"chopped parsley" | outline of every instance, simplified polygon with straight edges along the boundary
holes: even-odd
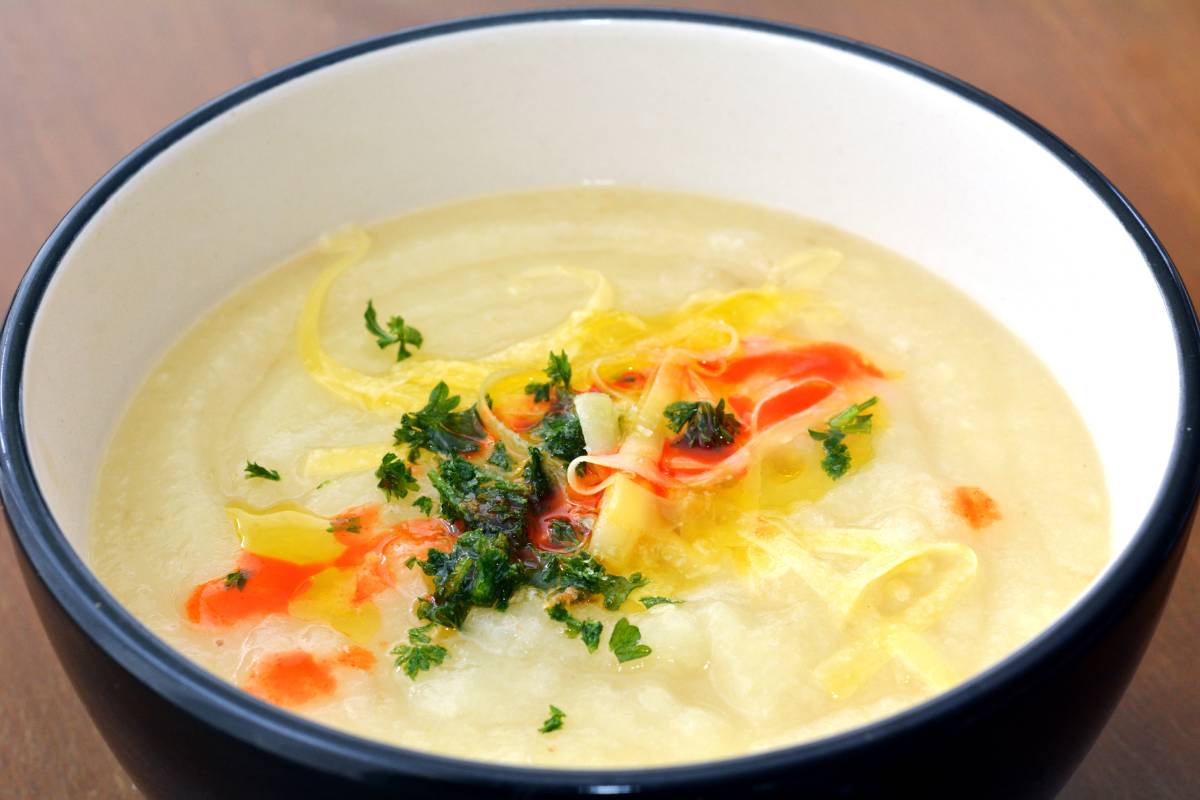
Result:
[[[650,583],[638,572],[627,577],[609,574],[600,562],[586,551],[570,554],[542,553],[540,567],[530,579],[534,586],[548,590],[558,590],[573,589],[588,595],[595,594],[603,596],[603,605],[609,610],[618,610],[633,591]]]
[[[409,345],[418,349],[423,343],[423,336],[418,330],[405,324],[404,319],[398,316],[391,317],[387,322],[385,330],[379,323],[373,303],[369,300],[364,316],[365,324],[368,331],[373,334],[380,349],[384,349],[394,344],[399,344],[396,359],[397,363],[408,358],[413,354],[407,349]]]
[[[390,653],[395,656],[395,665],[402,670],[410,679],[415,680],[419,672],[428,670],[443,663],[448,654],[446,647],[434,644],[428,634],[432,624],[427,624],[420,627],[408,629],[409,644],[396,646]]]
[[[510,537],[517,548],[524,544],[524,529],[529,500],[526,489],[523,485],[508,480],[459,457],[455,457],[439,463],[437,467],[429,472],[429,479],[440,496],[440,515],[452,522],[461,521],[467,530],[479,530],[490,535],[502,535]]]
[[[652,653],[651,647],[640,643],[641,634],[638,627],[628,622],[627,618],[622,617],[615,625],[609,640],[609,649],[613,652],[617,659],[621,663],[642,658]]]
[[[275,481],[280,481],[280,475],[278,471],[265,468],[256,462],[248,461],[244,468],[245,477],[248,479],[258,478]]]
[[[529,451],[529,458],[522,470],[522,480],[532,504],[535,508],[540,507],[543,501],[553,494],[554,488],[545,470],[541,451],[533,446]]]
[[[249,576],[248,572],[242,569],[239,569],[224,576],[224,585],[226,589],[236,589],[240,591],[244,589]]]
[[[503,442],[497,442],[486,462],[506,472],[513,467],[513,462]]]
[[[674,432],[683,434],[677,442],[692,448],[714,449],[732,444],[741,425],[734,414],[725,411],[725,400],[721,399],[715,407],[708,401],[678,401],[670,404],[663,410],[670,429]]]
[[[646,596],[638,599],[648,610],[656,605],[668,604],[674,605],[683,604],[684,601],[661,596]]]
[[[549,711],[550,715],[543,723],[538,731],[544,734],[563,728],[563,721],[566,715],[562,710],[553,705],[549,705]]]
[[[549,537],[552,542],[567,549],[573,550],[577,549],[582,545],[583,535],[572,523],[564,519],[554,519],[549,522]]]
[[[548,413],[538,425],[536,429],[547,452],[567,465],[576,458],[586,454],[585,442],[581,425],[572,402],[568,401],[563,407]]]
[[[440,514],[449,521],[461,523],[467,530],[458,536],[451,551],[428,550],[425,560],[410,559],[408,565],[417,566],[434,581],[433,593],[417,602],[417,616],[447,628],[460,628],[473,607],[489,607],[504,610],[514,592],[527,581],[528,568],[516,559],[517,551],[525,545],[525,525],[529,500],[523,486],[506,480],[459,457],[441,462],[428,476],[440,498]]]
[[[547,366],[543,371],[550,380],[544,383],[532,382],[526,385],[525,393],[533,396],[535,402],[546,402],[550,400],[553,389],[560,398],[569,396],[571,392],[570,384],[572,376],[572,369],[567,356],[565,350],[558,354],[550,351]]]
[[[558,354],[550,351],[548,364],[544,371],[550,381],[543,383],[530,383],[525,388],[525,392],[533,396],[535,401],[542,402],[553,401],[552,406],[534,430],[539,437],[543,448],[551,455],[566,464],[586,453],[583,431],[574,407],[573,394],[570,385],[572,369],[565,351]]]
[[[431,516],[433,509],[433,501],[430,497],[422,496],[417,498],[413,501],[413,505],[423,513],[427,517]]]
[[[338,517],[331,520],[330,525],[327,529],[328,532],[336,532],[357,533],[361,531],[361,518],[357,516],[349,516],[347,517]]]
[[[378,486],[384,493],[387,500],[396,500],[407,496],[410,491],[417,491],[419,486],[408,465],[394,454],[389,452],[383,456],[375,475],[379,479]]]
[[[396,445],[409,445],[408,460],[415,463],[421,449],[447,456],[477,452],[486,436],[473,405],[462,411],[455,411],[460,401],[460,396],[450,396],[446,382],[440,382],[431,390],[426,406],[421,410],[403,414],[400,427],[393,432]]]
[[[416,566],[433,579],[434,586],[432,594],[417,601],[416,614],[420,618],[447,628],[460,629],[473,607],[490,607],[505,611],[511,597],[525,581],[527,572],[523,565],[514,559],[514,550],[508,538],[502,535],[490,535],[480,530],[470,530],[458,536],[452,549],[446,552],[435,549],[428,550],[425,560],[410,559],[408,563]]]
[[[569,638],[580,638],[589,652],[595,652],[598,648],[603,628],[603,623],[597,620],[580,620],[571,615],[561,602],[546,609],[546,613],[552,620],[563,623],[565,627],[564,634]]]
[[[808,432],[811,438],[821,443],[825,454],[821,461],[821,467],[831,479],[837,480],[844,476],[851,466],[851,456],[848,448],[844,441],[847,434],[856,433],[870,433],[872,429],[872,415],[861,413],[878,403],[878,397],[872,397],[860,403],[852,405],[828,420],[827,430],[823,431],[810,428]]]

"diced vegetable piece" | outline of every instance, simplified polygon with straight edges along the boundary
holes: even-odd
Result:
[[[606,394],[598,392],[589,392],[575,396],[575,409],[581,425],[588,454],[605,454],[615,452],[620,444],[619,416],[611,398]]]
[[[652,492],[625,475],[619,475],[605,492],[591,536],[590,551],[610,568],[619,572],[637,566],[634,554],[639,540],[645,535],[664,530],[666,525],[660,510],[658,497]]]

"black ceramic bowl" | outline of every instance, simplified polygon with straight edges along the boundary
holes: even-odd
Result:
[[[72,209],[39,252],[18,290],[0,342],[0,435],[3,497],[37,608],[68,673],[115,754],[145,792],[155,797],[437,796],[611,794],[729,797],[753,793],[810,796],[1049,796],[1062,786],[1105,722],[1141,657],[1174,577],[1197,492],[1197,322],[1177,274],[1149,228],[1107,180],[1054,136],[996,99],[920,64],[841,38],[749,20],[661,11],[589,10],[509,15],[405,31],[332,51],[270,74],[206,105],[153,137],[113,169]],[[822,219],[901,251],[954,282],[1021,336],[1060,378],[1094,435],[1112,494],[1114,560],[1085,596],[1042,635],[986,672],[910,711],[827,739],[761,754],[671,768],[565,771],[497,766],[413,752],[341,734],[262,703],[187,662],[123,610],[85,565],[90,493],[103,448],[126,399],[174,333],[247,278],[342,223],[386,216],[460,196],[591,180],[692,190],[771,205]],[[1113,380],[1113,363],[1136,364],[1138,382]],[[1136,412],[1139,435],[1129,436],[1127,421]]]

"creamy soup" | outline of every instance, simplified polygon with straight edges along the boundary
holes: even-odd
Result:
[[[136,393],[113,438],[96,490],[91,562],[107,586],[151,630],[205,668],[257,696],[334,727],[419,750],[511,763],[589,767],[665,764],[743,754],[821,737],[903,710],[965,679],[1018,648],[1063,612],[1107,562],[1109,510],[1097,454],[1069,399],[1029,350],[971,301],[915,264],[838,230],[770,210],[689,195],[587,187],[472,200],[326,236],[316,247],[244,287],[179,337]]]

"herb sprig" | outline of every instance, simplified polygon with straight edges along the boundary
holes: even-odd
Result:
[[[560,396],[570,395],[571,391],[570,383],[572,376],[572,369],[565,350],[558,354],[550,351],[547,367],[543,370],[550,381],[540,383],[532,382],[526,385],[525,393],[533,396],[535,402],[545,402],[550,401],[552,390]]]
[[[374,475],[379,479],[378,486],[388,500],[396,500],[406,497],[409,492],[418,490],[419,486],[408,465],[395,454],[388,452],[382,457],[380,465]]]
[[[395,665],[402,670],[410,679],[415,680],[419,672],[428,670],[443,663],[448,654],[447,648],[433,643],[428,633],[432,627],[431,623],[423,626],[409,629],[408,634],[409,644],[396,646],[390,653],[395,656]]]
[[[851,456],[848,448],[844,441],[847,434],[862,434],[871,432],[873,415],[862,413],[878,403],[878,398],[874,396],[862,402],[852,405],[828,420],[826,430],[809,429],[809,434],[812,439],[821,443],[825,454],[821,461],[821,467],[831,479],[838,480],[847,473],[851,465]]]
[[[558,730],[563,727],[563,723],[566,713],[554,705],[549,705],[549,712],[550,716],[545,720],[539,730],[539,732],[544,734]]]
[[[546,613],[552,620],[563,623],[565,627],[564,634],[569,638],[580,638],[589,652],[594,652],[598,649],[603,629],[603,623],[594,619],[580,620],[570,614],[561,602],[546,609]]]
[[[244,468],[245,477],[248,479],[264,479],[274,481],[280,481],[280,473],[275,470],[269,469],[253,461],[248,461]]]
[[[708,401],[679,401],[669,404],[663,412],[668,421],[668,427],[675,433],[683,432],[683,436],[676,442],[692,448],[715,449],[732,444],[741,426],[735,415],[725,411],[725,400],[721,399],[715,407]]]
[[[629,622],[627,618],[622,617],[615,625],[609,640],[609,650],[614,653],[619,663],[623,663],[645,657],[651,654],[652,650],[649,646],[640,643],[641,636],[640,629]]]
[[[249,577],[249,573],[242,569],[238,569],[224,576],[224,585],[226,589],[232,589],[243,590]]]
[[[447,456],[477,452],[486,437],[474,405],[462,411],[456,411],[461,400],[458,395],[451,396],[446,382],[440,382],[431,390],[426,406],[418,411],[406,413],[402,416],[401,425],[394,433],[394,440],[397,445],[409,445],[408,460],[414,463],[418,458],[421,449]]]
[[[390,317],[386,324],[386,329],[380,325],[373,303],[370,299],[364,315],[364,319],[367,330],[376,337],[376,341],[380,349],[384,349],[394,344],[399,344],[395,360],[399,362],[411,357],[412,353],[408,349],[409,344],[415,348],[420,348],[423,343],[423,335],[416,329],[407,325],[402,317],[396,316]]]

